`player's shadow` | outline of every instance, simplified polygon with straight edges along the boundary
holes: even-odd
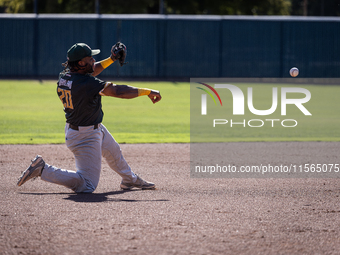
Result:
[[[163,199],[148,200],[126,199],[122,199],[110,197],[110,196],[115,195],[119,195],[128,192],[144,192],[141,190],[135,189],[137,190],[124,190],[114,191],[102,193],[30,193],[20,192],[21,194],[38,195],[40,196],[45,195],[68,195],[68,197],[64,197],[63,199],[73,201],[79,203],[91,203],[112,202],[148,202],[169,201],[171,200]]]
[[[142,190],[122,190],[118,191],[115,191],[103,193],[77,193],[69,194],[68,198],[64,198],[62,199],[69,200],[80,203],[90,203],[111,202],[139,202],[166,201],[170,201],[165,199],[150,200],[146,200],[128,199],[122,199],[110,197],[108,196],[122,194],[128,192],[135,192],[139,191],[142,192]]]

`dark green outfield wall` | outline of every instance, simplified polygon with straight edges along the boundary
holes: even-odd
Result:
[[[297,66],[300,70],[300,77],[340,77],[340,18],[333,18],[271,17],[224,16],[132,15],[20,15],[2,15],[0,17],[0,66],[0,78],[14,77],[21,78],[57,77],[62,68],[60,64],[66,60],[66,50],[76,42],[85,42],[93,48],[100,48],[102,52],[96,59],[108,58],[112,44],[120,40],[127,45],[128,51],[127,64],[122,68],[115,64],[103,73],[101,77],[142,78],[160,78],[221,77],[288,77],[290,67]]]

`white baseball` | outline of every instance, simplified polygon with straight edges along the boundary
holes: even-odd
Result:
[[[299,69],[295,67],[294,67],[292,68],[291,68],[289,72],[292,77],[294,77],[298,76],[299,72]]]

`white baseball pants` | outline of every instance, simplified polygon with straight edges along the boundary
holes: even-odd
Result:
[[[95,190],[99,182],[101,168],[102,156],[105,158],[109,166],[122,177],[125,182],[136,182],[137,176],[132,171],[130,167],[125,160],[123,156],[119,145],[102,123],[96,130],[93,126],[83,127],[79,127],[79,130],[70,129],[68,124],[65,125],[65,138],[67,147],[71,150],[75,157],[76,171],[62,169],[46,164],[41,175],[41,179],[48,182],[59,184],[71,189],[76,192],[86,192],[90,193]]]

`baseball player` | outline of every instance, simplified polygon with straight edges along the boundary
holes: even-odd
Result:
[[[117,85],[110,82],[103,81],[95,77],[115,61],[118,60],[121,66],[125,64],[126,48],[124,44],[120,43],[115,44],[112,48],[110,57],[96,63],[93,57],[101,52],[97,49],[93,50],[84,43],[77,43],[70,48],[67,53],[67,61],[62,65],[66,68],[60,73],[57,88],[57,93],[63,105],[66,119],[65,134],[65,139],[67,147],[71,150],[75,157],[76,171],[66,170],[47,164],[39,154],[32,161],[30,165],[22,174],[19,178],[17,185],[20,186],[30,179],[40,176],[42,180],[64,186],[76,192],[86,192],[90,193],[94,191],[98,185],[101,169],[101,158],[105,158],[109,166],[121,176],[122,180],[120,185],[121,189],[128,190],[133,188],[148,189],[155,189],[155,184],[144,180],[133,172],[123,156],[120,148],[118,144],[106,128],[102,123],[103,115],[101,100],[101,96],[107,96],[130,99],[145,95],[149,97],[153,103],[160,101],[161,97],[159,91],[148,89],[134,87],[126,85]]]

